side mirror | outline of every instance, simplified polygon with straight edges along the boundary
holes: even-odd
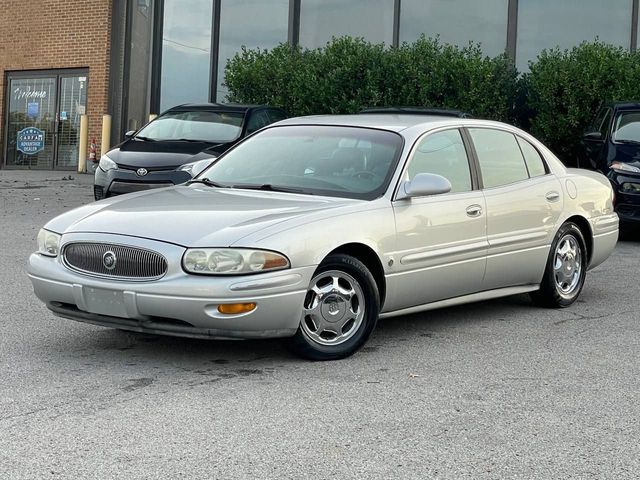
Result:
[[[129,140],[130,139],[135,135],[136,131],[135,130],[131,130],[129,131],[128,131],[124,134],[125,140]]]
[[[398,200],[409,198],[443,194],[451,191],[452,187],[451,183],[444,177],[436,174],[424,173],[418,173],[411,181],[407,181],[401,184],[397,197]]]
[[[593,131],[595,132],[589,132],[587,133],[583,136],[584,140],[589,141],[602,141],[603,139],[602,133],[598,131]]]

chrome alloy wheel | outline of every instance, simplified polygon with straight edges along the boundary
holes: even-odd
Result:
[[[363,321],[365,314],[364,293],[358,282],[351,276],[344,272],[336,270],[329,270],[316,275],[312,280],[304,302],[303,318],[301,324],[302,331],[313,341],[322,345],[339,345],[350,339],[358,330]]]
[[[554,260],[554,276],[557,289],[560,294],[564,297],[570,297],[579,286],[582,272],[582,251],[577,239],[572,234],[566,234],[557,244]]]

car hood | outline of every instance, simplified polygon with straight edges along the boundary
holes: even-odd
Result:
[[[82,232],[119,234],[154,239],[188,247],[220,247],[229,246],[246,236],[279,223],[286,222],[303,215],[312,215],[316,212],[326,214],[327,209],[333,209],[361,203],[357,200],[327,197],[318,197],[286,193],[213,188],[202,185],[172,187],[115,197],[80,207],[53,219],[44,227],[58,233]]]
[[[129,139],[107,153],[110,158],[119,165],[137,168],[176,168],[184,164],[199,159],[193,157],[204,152],[216,156],[227,148],[229,144],[214,144],[203,142],[147,142]]]

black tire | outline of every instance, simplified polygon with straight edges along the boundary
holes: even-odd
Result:
[[[325,295],[326,299],[321,302],[311,289],[316,284],[314,280],[322,277],[325,272],[340,272],[355,281],[359,290],[355,302],[362,300],[363,313],[359,325],[354,318],[352,329],[348,331],[349,337],[341,343],[335,344],[321,344],[320,327],[315,333],[318,337],[318,342],[312,338],[314,321],[309,319],[307,315],[303,315],[297,333],[289,339],[289,347],[298,355],[307,359],[321,361],[341,359],[350,356],[362,347],[366,342],[375,328],[378,318],[380,306],[380,299],[377,285],[371,273],[363,263],[354,257],[342,254],[334,254],[327,257],[318,268],[314,274],[305,302],[304,308],[308,307],[307,303],[317,301],[316,305],[322,308],[328,305],[332,308],[328,303],[331,292]],[[350,315],[344,311],[344,319]],[[344,305],[354,306],[347,301]],[[343,326],[347,327],[351,319]],[[334,300],[333,305],[337,309],[336,304]],[[357,303],[358,311],[361,306]]]
[[[583,234],[577,225],[571,222],[567,222],[561,226],[557,233],[551,246],[543,278],[539,290],[531,293],[531,297],[535,304],[548,308],[564,308],[569,306],[575,302],[580,294],[584,285],[588,263],[588,258],[586,244]],[[577,247],[577,255],[572,256],[579,256],[580,268],[579,274],[574,276],[576,282],[574,286],[567,281],[567,289],[563,289],[558,283],[554,266],[558,252],[559,242],[565,242],[565,239],[574,240]]]

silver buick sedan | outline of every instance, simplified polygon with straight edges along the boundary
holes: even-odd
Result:
[[[618,237],[618,219],[613,209],[614,197],[608,179],[597,173],[566,168],[543,144],[519,129],[497,122],[421,115],[371,114],[293,118],[261,130],[221,156],[213,165],[187,184],[112,198],[77,208],[51,220],[38,234],[38,251],[30,256],[28,272],[36,294],[57,316],[104,326],[140,332],[201,338],[253,338],[286,337],[296,353],[317,360],[338,359],[356,352],[367,340],[381,318],[527,292],[537,305],[554,308],[571,306],[582,290],[587,270],[599,265],[612,253]]]

